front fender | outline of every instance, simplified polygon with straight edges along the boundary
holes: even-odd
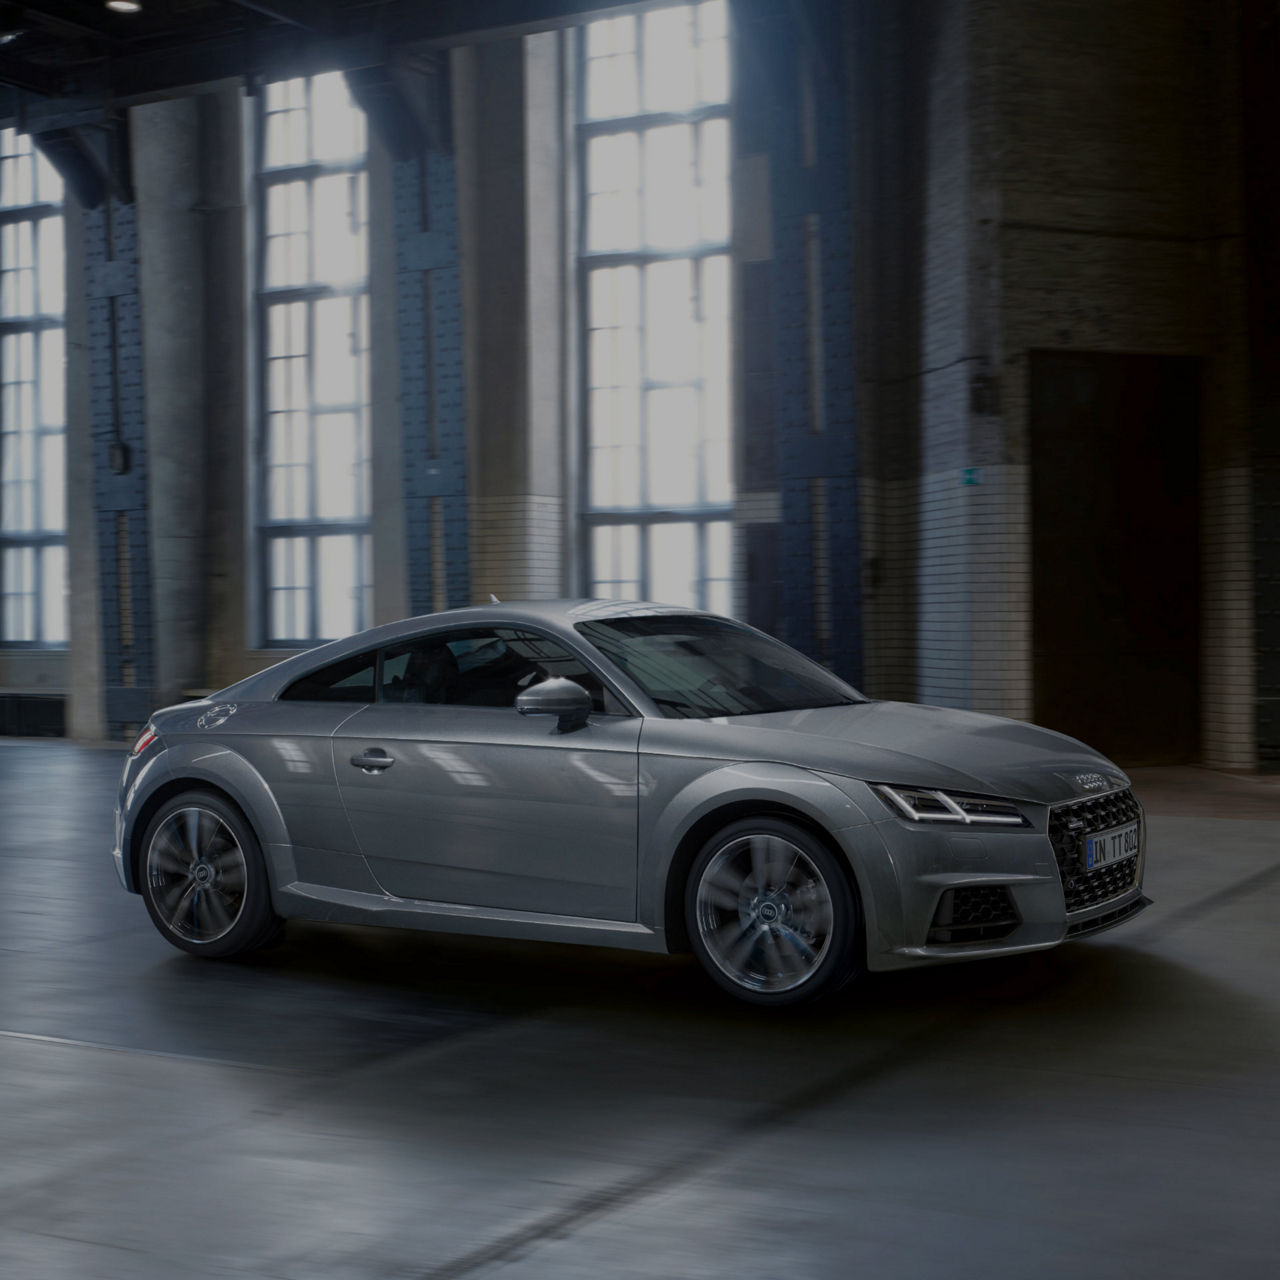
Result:
[[[264,779],[242,755],[227,747],[182,742],[166,749],[130,788],[120,847],[126,854],[123,868],[127,890],[139,891],[131,855],[139,816],[148,811],[148,803],[161,788],[168,789],[178,782],[206,785],[227,794],[245,814],[260,841],[274,884],[288,883],[297,877],[291,873],[291,843],[282,814]]]
[[[786,808],[801,815],[830,835],[844,855],[858,887],[867,928],[868,946],[878,949],[881,930],[878,915],[887,887],[896,901],[896,882],[887,852],[869,815],[851,796],[822,776],[801,767],[780,763],[757,762],[719,763],[672,756],[642,756],[640,761],[639,858],[639,921],[670,936],[666,926],[666,887],[682,845],[695,828],[734,806],[758,804],[763,808]],[[733,814],[726,811],[725,822],[733,820]]]

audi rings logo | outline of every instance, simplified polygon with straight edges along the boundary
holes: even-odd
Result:
[[[1108,780],[1101,774],[1095,772],[1076,774],[1074,780],[1077,786],[1086,791],[1105,789],[1108,785]]]
[[[209,729],[217,727],[225,723],[236,711],[238,707],[234,704],[220,704],[213,707],[201,715],[197,721],[197,726],[201,729]]]

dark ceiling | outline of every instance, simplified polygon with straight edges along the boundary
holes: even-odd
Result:
[[[0,3],[0,87],[0,117],[54,120],[58,113],[123,105],[229,77],[354,68],[386,62],[406,44],[526,31],[578,20],[583,13],[611,7],[610,0],[142,0],[139,13],[115,13],[101,0],[42,0],[38,3]]]

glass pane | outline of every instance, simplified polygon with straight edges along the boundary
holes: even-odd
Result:
[[[635,17],[628,15],[588,23],[586,29],[586,50],[588,58],[593,58],[635,51]]]
[[[704,102],[723,102],[729,99],[729,65],[727,40],[714,40],[701,45],[698,53],[699,65],[699,97]]]
[[[693,264],[689,259],[651,264],[645,269],[646,347],[646,376],[656,381],[679,381],[694,377],[697,355],[697,328],[694,317],[692,284]]]
[[[268,409],[273,411],[308,408],[309,400],[307,385],[307,361],[303,358],[277,359],[268,361]]]
[[[315,346],[314,384],[315,403],[328,405],[351,404],[357,402],[358,368],[355,352],[356,342],[352,299],[340,297],[319,300],[314,306]]]
[[[635,54],[628,53],[621,56],[594,58],[587,63],[586,108],[587,116],[594,119],[609,118],[634,114],[638,106],[638,86]]]
[[[710,580],[705,583],[706,595],[706,609],[711,612],[727,616],[733,616],[732,601],[732,583],[724,580]]]
[[[268,235],[277,235],[306,232],[309,227],[308,192],[306,183],[301,181],[273,183],[267,189],[265,229]]]
[[[4,384],[2,418],[3,424],[7,429],[19,432],[31,432],[35,427],[34,388],[31,382]]]
[[[640,596],[639,527],[635,525],[597,526],[592,529],[591,548],[593,584],[592,595],[599,598],[634,599]]]
[[[307,125],[305,113],[298,111],[270,113],[266,118],[265,167],[269,168],[304,163],[307,158]]]
[[[699,130],[700,229],[701,238],[706,241],[726,241],[729,237],[729,143],[728,122],[722,119],[706,121]]]
[[[324,536],[316,539],[318,581],[317,585],[318,637],[327,639],[343,637],[357,630],[357,603],[360,585],[357,571],[360,539],[353,536]]]
[[[709,523],[706,527],[706,571],[708,579],[729,579],[732,575],[732,527],[729,521]]]
[[[39,225],[39,252],[38,265],[40,300],[40,312],[45,315],[61,316],[65,305],[65,258],[64,225],[61,217],[42,219]]]
[[[302,77],[288,80],[270,82],[265,85],[265,108],[270,112],[306,108],[306,81]]]
[[[689,505],[697,502],[699,494],[698,457],[699,432],[698,411],[698,392],[695,388],[682,387],[655,390],[648,393],[646,400],[648,503],[662,507]]]
[[[730,442],[730,330],[728,312],[729,274],[728,259],[723,257],[705,259],[702,266],[703,368],[702,429],[706,443],[704,457],[704,500],[710,502],[729,502],[732,495]]]
[[[61,645],[67,642],[67,559],[65,547],[59,546],[49,546],[42,549],[41,582],[41,639],[45,644]]]
[[[318,178],[314,184],[314,225],[312,278],[332,284],[344,284],[362,279],[367,273],[365,180],[363,175],[342,174]]]
[[[41,424],[47,427],[61,427],[65,421],[65,341],[64,330],[60,329],[44,330],[40,340],[40,374],[39,395]]]
[[[65,438],[61,432],[54,434],[46,434],[40,437],[40,528],[46,532],[59,532],[65,529]]]
[[[695,66],[691,9],[687,6],[651,10],[644,15],[644,100],[646,109],[652,111],[681,111],[693,106],[696,97]]]
[[[693,244],[698,238],[697,204],[693,162],[693,127],[681,124],[647,130],[644,139],[644,213],[646,242],[652,247],[669,248]]]
[[[697,526],[691,523],[663,524],[652,525],[649,531],[649,566],[650,598],[656,602],[691,607],[697,606],[697,553],[696,542]]]
[[[38,201],[42,203],[61,204],[64,198],[64,185],[60,176],[40,150],[35,148],[36,168],[36,193]]]
[[[269,307],[267,313],[267,356],[272,357],[306,354],[307,349],[306,322],[306,307],[303,302],[283,304],[276,304]]]
[[[590,454],[590,504],[597,508],[627,507],[638,506],[641,500],[639,481],[639,449],[635,446],[610,447],[612,446],[592,447]]]
[[[635,266],[594,270],[590,274],[590,326],[594,328],[636,326],[639,320],[639,272]]]
[[[312,77],[311,85],[312,158],[320,161],[332,162],[360,157],[365,149],[365,115],[352,101],[342,72],[330,72]]]
[[[636,329],[605,329],[592,331],[590,338],[590,358],[589,375],[591,387],[635,387],[639,381],[639,335]]]
[[[727,7],[726,0],[703,0],[697,7],[697,20],[698,36],[701,41],[705,41],[727,37]]]
[[[590,140],[587,152],[587,242],[590,251],[618,251],[638,248],[640,241],[639,218],[639,139],[635,133],[597,137]]]
[[[357,419],[353,413],[319,415],[316,419],[316,516],[322,519],[354,518],[360,513],[359,459]]]
[[[639,441],[639,406],[637,393],[630,389],[602,389],[591,392],[591,404],[592,444],[603,446],[637,445]]]
[[[35,632],[36,611],[35,578],[35,549],[30,547],[5,548],[0,583],[3,587],[3,638],[12,641],[33,641],[37,638]]]
[[[304,538],[280,538],[272,540],[270,554],[270,604],[269,637],[275,640],[308,639],[310,630],[307,618],[308,589],[310,585],[308,540]]]

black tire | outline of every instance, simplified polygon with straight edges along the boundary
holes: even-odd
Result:
[[[763,816],[739,820],[721,830],[704,846],[692,864],[685,891],[685,921],[692,947],[708,976],[732,996],[752,1004],[779,1008],[825,997],[844,985],[858,968],[862,938],[861,915],[851,878],[823,841],[798,824],[780,818]]]
[[[155,813],[143,837],[138,880],[148,912],[161,935],[176,948],[207,958],[225,958],[263,947],[278,937],[284,924],[272,909],[269,884],[258,839],[238,809],[209,791],[193,790],[171,798]]]

